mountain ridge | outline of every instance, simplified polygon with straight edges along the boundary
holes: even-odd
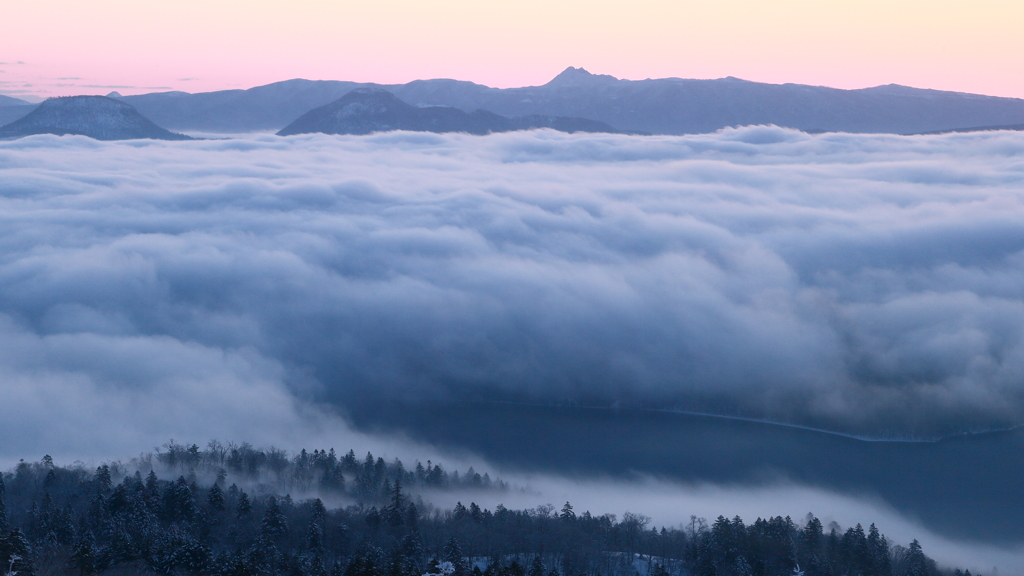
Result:
[[[7,106],[12,106],[29,105],[30,103],[26,101],[13,97],[1,94],[0,95],[0,107]]]
[[[176,91],[117,97],[157,124],[176,130],[233,133],[280,130],[310,110],[329,104],[356,88],[381,88],[410,104],[451,106],[469,113],[481,109],[509,117],[537,115],[585,118],[605,123],[621,131],[673,135],[711,132],[730,126],[770,124],[813,132],[835,132],[913,134],[972,130],[978,127],[1014,127],[1024,124],[1024,99],[1008,98],[910,87],[892,84],[852,90],[797,84],[768,84],[731,77],[710,80],[673,78],[625,80],[569,66],[544,85],[515,88],[494,88],[464,80],[431,79],[391,85],[349,81],[292,79],[250,88],[192,94]],[[31,108],[0,106],[0,123],[26,115]]]
[[[314,109],[304,114],[276,134],[283,136],[311,133],[340,134],[366,134],[396,130],[422,131],[439,133],[458,132],[480,135],[491,133],[540,128],[550,128],[566,132],[599,132],[616,133],[615,129],[603,123],[580,118],[541,116],[537,115],[509,118],[484,110],[469,112],[449,106],[413,106],[403,101],[390,92],[377,88],[356,88],[332,103]]]
[[[466,81],[447,79],[417,80],[404,84],[389,85],[343,81],[293,79],[248,89],[191,94],[179,92],[155,93],[121,98],[161,125],[176,129],[236,132],[280,129],[308,111],[334,101],[355,88],[382,88],[411,105],[444,105],[470,112],[481,109],[509,117],[537,115],[589,118],[625,131],[664,134],[705,133],[736,125],[769,124],[810,131],[871,132],[909,134],[983,126],[1006,126],[1024,123],[1024,100],[890,85],[854,90],[795,84],[767,84],[730,77],[712,80],[674,78],[626,80],[570,67],[544,85],[518,88],[494,88]]]

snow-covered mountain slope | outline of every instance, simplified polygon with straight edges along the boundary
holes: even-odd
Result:
[[[38,134],[83,135],[102,140],[144,139],[181,140],[191,138],[161,128],[143,116],[129,104],[101,96],[71,96],[46,100],[27,115],[0,128],[0,138],[20,137]]]

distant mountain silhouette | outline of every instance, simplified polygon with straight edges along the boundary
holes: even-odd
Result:
[[[0,95],[0,107],[6,106],[19,105],[28,105],[29,102],[16,98],[3,95]]]
[[[72,96],[48,99],[23,117],[0,128],[0,138],[20,137],[38,134],[82,135],[101,140],[145,139],[186,140],[190,137],[163,129],[146,118],[130,105],[120,101],[102,96]]]
[[[608,75],[593,74],[582,68],[577,68],[570,66],[542,87],[547,88],[565,88],[569,87],[576,88],[582,87],[587,88],[592,88],[600,86],[607,86],[619,82],[618,78]]]
[[[952,129],[923,132],[922,135],[930,135],[952,133],[984,132],[991,131],[1024,131],[1024,123],[1020,124],[1008,125],[984,126],[972,127]]]
[[[279,132],[281,136],[309,133],[342,134],[364,134],[396,130],[420,131],[441,133],[462,132],[481,135],[489,133],[538,128],[551,128],[567,132],[616,132],[613,128],[603,123],[580,118],[552,117],[536,115],[513,118],[508,118],[483,110],[468,113],[457,108],[446,106],[417,107],[404,102],[388,91],[377,88],[361,88],[352,91],[334,102],[307,112]]]
[[[570,67],[543,86],[499,89],[463,81],[443,79],[417,81],[391,86],[339,81],[290,80],[250,89],[192,94],[173,92],[121,97],[147,117],[170,129],[233,132],[281,129],[306,112],[331,103],[356,88],[381,87],[412,106],[435,105],[455,107],[469,113],[483,109],[509,118],[534,115],[588,118],[623,130],[662,134],[707,133],[730,125],[772,124],[811,131],[874,132],[908,134],[982,126],[1004,126],[1024,123],[1024,100],[919,89],[890,85],[858,90],[846,90],[794,84],[765,84],[732,78],[697,80],[672,78],[629,81]]]
[[[0,104],[0,126],[11,123],[19,118],[25,118],[31,112],[36,109],[39,105],[29,104],[29,102],[22,102],[24,103],[10,106]]]

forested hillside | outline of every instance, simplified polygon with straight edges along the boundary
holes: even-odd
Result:
[[[673,575],[920,576],[940,574],[915,540],[906,547],[888,541],[875,527],[827,528],[811,514],[799,524],[787,517],[759,519],[748,525],[739,518],[693,519],[684,527],[654,527],[644,515],[627,513],[622,517],[575,512],[569,503],[526,510],[484,509],[473,502],[444,511],[425,503],[418,492],[429,490],[509,490],[508,484],[471,471],[447,473],[439,464],[405,466],[398,460],[388,463],[369,454],[360,462],[352,451],[339,458],[333,450],[303,451],[290,457],[285,451],[211,442],[206,449],[172,443],[128,463],[106,463],[92,471],[80,465],[58,466],[48,456],[35,463],[21,462],[13,471],[0,475],[0,559],[3,571],[23,576],[57,574],[129,574],[341,576],[415,576],[451,573],[455,576],[663,576]],[[342,503],[328,510],[323,501]]]

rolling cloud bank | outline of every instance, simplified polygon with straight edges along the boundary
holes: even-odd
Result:
[[[253,136],[236,140],[99,142],[80,137],[40,136],[0,143],[0,375],[5,389],[0,426],[0,457],[6,461],[64,449],[66,458],[119,456],[183,434],[311,447],[319,441],[370,441],[344,422],[370,432],[474,402],[673,409],[771,420],[863,436],[928,438],[1018,425],[1024,404],[1024,133],[1000,132],[911,137],[837,134],[815,135],[770,127],[751,127],[698,136],[662,137],[524,132],[486,136],[393,133],[368,136]]]
[[[1022,413],[1024,366],[1024,135],[1004,133],[914,137],[805,134],[762,126],[682,138],[518,133],[485,137],[398,133],[359,138],[309,136],[168,144],[144,141],[105,144],[81,138],[38,137],[0,144],[0,243],[0,311],[6,343],[1,368],[10,378],[92,393],[68,406],[78,410],[107,393],[170,395],[203,406],[257,416],[270,387],[283,397],[328,402],[349,410],[399,399],[424,403],[471,399],[664,407],[764,418],[868,435],[929,435],[1017,424]],[[25,420],[48,386],[27,384],[8,410]],[[265,401],[272,414],[288,403]]]

